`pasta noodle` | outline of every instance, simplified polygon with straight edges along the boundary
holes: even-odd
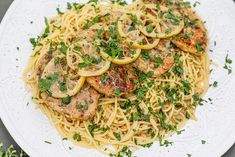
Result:
[[[173,41],[178,48],[175,47],[174,65],[161,75],[157,77],[146,77],[144,81],[141,81],[141,87],[136,94],[126,97],[122,95],[118,96],[109,96],[101,95],[93,117],[86,120],[80,120],[71,118],[57,111],[45,102],[45,98],[48,94],[43,93],[40,88],[38,82],[40,79],[38,72],[40,71],[41,59],[49,52],[61,50],[63,52],[64,43],[69,46],[73,45],[78,38],[82,36],[89,36],[90,32],[86,30],[84,34],[84,27],[91,27],[94,29],[106,28],[123,14],[132,11],[140,11],[146,4],[153,3],[162,5],[166,5],[157,1],[152,2],[137,1],[131,4],[123,6],[117,3],[103,2],[97,4],[93,2],[85,4],[70,4],[68,10],[46,21],[47,27],[42,35],[38,40],[28,65],[23,75],[23,79],[32,90],[34,100],[54,124],[61,135],[71,140],[76,144],[83,147],[94,148],[107,155],[116,154],[127,147],[137,148],[140,146],[146,146],[157,140],[161,142],[166,137],[171,135],[184,126],[188,119],[196,120],[195,111],[201,100],[201,96],[205,94],[209,86],[209,61],[207,53],[197,54],[185,52]],[[111,14],[110,16],[116,17],[100,24],[96,24],[94,18],[98,16],[103,16],[107,14]],[[83,78],[72,73],[70,74],[79,79]],[[79,133],[79,140],[74,136]],[[57,50],[52,49],[56,44]],[[62,59],[65,54],[60,54]],[[203,47],[201,43],[198,48]],[[138,40],[142,36],[137,36]],[[182,5],[182,2],[178,2],[179,4]],[[168,37],[170,41],[172,37]],[[101,69],[105,65],[102,64]],[[91,26],[85,26],[89,25],[88,20]]]

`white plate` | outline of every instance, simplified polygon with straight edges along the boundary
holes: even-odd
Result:
[[[0,29],[0,115],[4,123],[11,134],[18,144],[32,157],[60,157],[103,156],[94,149],[86,149],[77,147],[68,142],[62,141],[55,128],[36,106],[31,100],[31,95],[29,91],[25,89],[24,83],[21,79],[22,72],[27,62],[32,50],[31,44],[29,42],[29,38],[38,36],[44,27],[44,16],[49,17],[56,14],[56,9],[59,5],[64,9],[66,6],[66,1],[58,0],[15,0],[3,20]],[[210,52],[210,56],[220,67],[214,67],[211,79],[211,83],[216,80],[219,84],[219,88],[211,88],[204,99],[213,98],[213,104],[208,103],[197,109],[197,113],[198,121],[189,121],[185,127],[186,131],[179,135],[175,135],[168,139],[174,142],[173,146],[167,147],[160,147],[157,142],[150,149],[140,149],[134,153],[139,157],[187,157],[187,154],[192,154],[193,157],[214,157],[221,156],[235,142],[235,74],[235,67],[233,66],[234,71],[232,75],[228,75],[226,70],[223,69],[224,59],[227,53],[235,62],[235,3],[231,0],[209,0],[203,1],[201,0],[201,4],[197,9],[202,18],[206,21],[206,25],[209,31],[210,41],[210,48],[214,52]],[[201,144],[201,140],[206,140],[206,144]],[[49,141],[53,144],[48,144],[43,141]],[[73,149],[69,150],[70,145]],[[216,40],[216,46],[213,44]],[[29,21],[33,21],[32,25]],[[20,48],[18,52],[17,47]]]

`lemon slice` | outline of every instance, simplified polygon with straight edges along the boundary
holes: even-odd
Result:
[[[78,71],[78,74],[81,76],[85,76],[89,77],[94,76],[98,76],[103,74],[109,70],[110,66],[111,63],[108,61],[105,62],[101,65],[94,68],[86,69],[82,69]]]
[[[118,56],[114,58],[113,58],[106,53],[102,51],[99,53],[103,56],[102,57],[111,62],[117,64],[121,65],[128,64],[133,62],[139,57],[141,53],[141,49],[133,49],[135,50],[128,49],[124,49],[124,51],[125,51],[123,56],[122,57],[118,57]]]
[[[80,49],[81,49],[78,44],[73,44],[75,45],[70,46],[67,51],[66,53],[66,57],[67,63],[70,68],[74,70],[77,70],[78,68],[78,63],[82,61],[83,61],[83,60],[80,53]]]
[[[180,13],[175,9],[171,9],[161,5],[159,6],[154,5],[156,4],[146,4],[145,9],[145,11],[158,19],[160,26],[160,32],[159,29],[155,29],[155,32],[158,38],[168,38],[174,36],[178,34],[183,30],[184,26],[184,22],[182,17]]]
[[[139,11],[135,11],[137,12],[133,12],[127,13],[122,15],[118,21],[117,25],[117,29],[119,36],[123,37],[127,43],[136,48],[141,49],[151,49],[156,46],[159,42],[159,40],[160,39],[156,38],[156,34],[154,34],[154,30],[159,30],[158,24],[157,20],[152,17],[150,16],[152,15],[145,15],[141,12]],[[152,22],[154,22],[151,32],[146,30],[146,27]]]
[[[140,21],[140,17],[141,13],[140,11],[134,11],[136,12],[132,11],[134,12],[130,12],[122,15],[119,19],[117,23],[117,28],[119,36],[123,37],[127,37],[129,33],[138,29],[138,25],[141,25],[142,23],[142,21]]]
[[[46,66],[42,74],[41,80],[47,80],[53,76],[55,77],[53,84],[51,84],[50,90],[49,90],[52,97],[59,98],[64,98],[69,96],[73,96],[77,94],[79,92],[83,85],[85,81],[85,77],[79,77],[79,76],[75,78],[70,78],[70,72],[69,68],[66,63],[66,57],[63,55],[59,55],[51,59],[51,60]]]
[[[104,74],[109,68],[110,66],[110,61],[105,60],[98,54],[94,45],[94,44],[89,41],[83,40],[84,41],[80,41],[70,46],[67,52],[67,62],[70,68],[74,70],[77,70],[78,75],[86,77],[97,76]]]
[[[159,21],[158,19],[149,14],[143,14],[143,12],[140,16],[141,22],[142,20],[142,25],[139,26],[139,29],[145,36],[150,37],[156,38],[157,36],[157,32],[160,32],[161,31]]]
[[[132,46],[139,49],[144,49],[146,50],[151,49],[157,46],[160,40],[161,39],[155,38],[153,38],[147,37],[139,31],[135,31],[137,32],[133,32],[133,34],[130,34],[129,38],[126,39],[126,42]]]

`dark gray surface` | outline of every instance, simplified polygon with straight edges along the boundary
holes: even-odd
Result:
[[[3,143],[5,147],[6,147],[12,144],[16,147],[15,148],[19,150],[20,148],[15,142],[11,136],[6,129],[4,125],[1,120],[0,118],[0,143]],[[9,7],[13,0],[0,0],[0,22],[5,13],[8,7]],[[224,157],[235,157],[235,145],[224,155],[222,156]]]

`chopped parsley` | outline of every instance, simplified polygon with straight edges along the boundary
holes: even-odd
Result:
[[[54,63],[55,65],[58,64],[61,58],[57,56],[57,57],[54,58]]]
[[[146,148],[150,148],[153,144],[154,143],[149,143],[141,145],[142,147]]]
[[[172,9],[169,9],[166,15],[166,18],[170,21],[172,25],[179,25],[180,21],[178,17],[175,16]]]
[[[148,33],[152,33],[154,28],[153,29],[153,25],[151,24],[150,24],[146,26],[146,30]]]
[[[145,61],[150,59],[149,52],[147,51],[143,51],[141,57],[144,61],[145,59]]]
[[[202,144],[206,144],[206,141],[205,140],[201,140],[201,142]]]
[[[191,8],[191,3],[187,1],[188,2],[183,2],[184,7],[187,8]]]
[[[111,1],[113,4],[116,3],[122,6],[128,5],[126,4],[128,3],[124,0],[111,0]]]
[[[101,128],[100,127],[100,126],[96,124],[92,124],[88,126],[88,130],[92,137],[94,136],[94,133],[95,129]]]
[[[190,115],[187,111],[185,117],[188,119],[190,119],[191,116]]]
[[[182,130],[176,131],[177,135],[183,134],[182,133],[183,131],[184,133],[185,129]]]
[[[191,154],[187,154],[187,157],[192,157],[192,155]]]
[[[202,43],[197,43],[196,45],[197,53],[201,52],[203,50],[202,45]]]
[[[180,55],[178,54],[176,54],[174,58],[175,66],[173,68],[173,72],[178,75],[180,75],[184,74],[184,71],[182,67],[183,67],[183,63],[180,59]]]
[[[212,86],[216,88],[217,86],[218,88],[218,82],[216,81],[214,81],[212,85]]]
[[[157,67],[158,67],[163,64],[164,64],[164,62],[161,57],[155,57],[154,59],[154,63],[155,62]]]
[[[71,101],[71,97],[67,96],[67,97],[61,99],[62,104],[64,105],[68,105]]]
[[[164,140],[164,142],[161,141],[160,144],[160,146],[165,146],[166,147],[174,145],[172,144],[174,143],[167,140]]]
[[[103,127],[98,130],[100,130],[104,132],[108,131],[110,129],[107,125],[106,127]]]
[[[132,155],[132,151],[126,146],[124,147],[123,147],[121,151],[116,154],[111,154],[110,152],[109,156],[112,157],[131,157]]]
[[[31,38],[29,39],[31,44],[32,44],[32,45],[35,50],[36,45],[37,46],[39,42],[39,40],[34,38]]]
[[[66,54],[67,52],[68,46],[63,42],[61,42],[60,45],[60,51],[61,53]]]
[[[196,1],[195,1],[193,5],[193,7],[197,7],[195,6],[200,5],[200,2]]]
[[[116,95],[120,95],[121,91],[121,90],[117,88],[117,89],[114,90],[114,94]]]
[[[127,14],[135,24],[140,25],[142,24],[142,21],[139,20],[137,16],[131,13],[127,13]]]
[[[57,8],[56,9],[58,15],[63,15],[64,13],[59,10],[61,9]]]
[[[185,80],[181,80],[181,82],[183,85],[181,88],[181,89],[184,93],[185,95],[189,95],[190,93],[191,85],[189,81]]]
[[[121,134],[119,133],[114,133],[115,138],[119,141],[121,141]]]
[[[56,72],[48,76],[44,79],[40,79],[38,83],[39,85],[40,91],[43,92],[49,92],[51,87],[58,79],[60,75],[58,72]]]
[[[135,112],[133,115],[133,119],[134,121],[143,120],[149,122],[150,122],[150,116],[149,115],[138,112]]]
[[[100,80],[104,85],[109,79],[110,81],[110,76],[106,75],[103,75],[100,79]]]
[[[79,63],[78,66],[79,68],[83,68],[91,65],[98,64],[103,60],[101,57],[98,59],[95,58],[88,55],[83,55],[82,57],[84,61],[84,62]]]
[[[43,141],[48,144],[53,144],[49,141]]]
[[[174,103],[175,101],[176,91],[178,91],[174,88],[166,90],[166,96],[167,100],[171,103]]]
[[[81,135],[79,133],[75,133],[73,136],[73,139],[77,141],[77,142],[81,141]]]
[[[109,38],[105,38],[104,36],[103,40],[104,41],[100,43],[99,48],[109,55],[110,57],[114,58],[119,57],[123,57],[123,54],[124,50],[119,46],[120,41],[119,37],[117,33],[116,26],[112,27],[113,26],[110,26],[108,31],[107,32],[110,36]]]
[[[87,29],[91,27],[93,25],[101,21],[101,16],[97,15],[97,16],[90,20],[87,20],[84,26],[83,25],[83,29]]]
[[[148,88],[144,86],[142,86],[138,88],[134,91],[134,94],[138,97],[136,98],[143,99],[148,90]]]
[[[202,99],[199,94],[194,94],[193,97],[194,103],[195,105],[199,105],[202,106],[204,101],[206,101]]]
[[[63,93],[67,92],[67,86],[66,75],[63,76],[63,81],[59,82],[61,81],[58,81],[59,85],[59,87],[60,91],[65,92]]]
[[[50,31],[50,27],[48,21],[47,17],[46,19],[45,17],[44,20],[46,27],[43,34],[42,33],[42,38],[46,38],[48,35]]]
[[[99,0],[89,0],[88,3],[93,3],[97,4]]]
[[[232,63],[232,59],[229,58],[228,54],[227,54],[225,59],[225,63],[223,68],[227,70],[229,75],[230,74],[232,73],[232,67],[230,66]]]

